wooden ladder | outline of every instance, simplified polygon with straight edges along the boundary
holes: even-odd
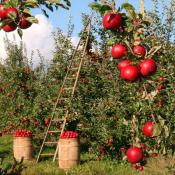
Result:
[[[83,51],[81,59],[76,59],[76,54],[80,46],[81,40],[82,42],[82,37],[81,37],[73,54],[72,53],[72,58],[67,70],[67,72],[64,78],[62,85],[58,94],[57,99],[54,105],[52,113],[49,124],[46,131],[44,135],[44,138],[37,157],[37,162],[39,162],[40,158],[43,157],[53,157],[53,162],[55,161],[58,155],[58,148],[59,150],[58,143],[58,138],[56,141],[50,140],[48,142],[49,135],[51,138],[50,133],[56,133],[60,136],[63,132],[65,130],[65,126],[69,115],[69,111],[68,107],[67,100],[72,101],[72,100],[74,96],[78,81],[78,80],[82,66],[84,62],[84,57],[86,53],[86,49],[88,44],[91,26],[91,20],[90,17],[83,31],[83,35],[87,31],[87,35],[86,40],[83,46]],[[49,145],[54,145],[56,146],[55,150],[56,149],[54,153],[44,153],[44,148],[45,148]],[[55,114],[57,109],[58,109],[58,106],[63,108],[63,118],[56,118]],[[55,122],[58,122],[62,124],[61,128],[57,128],[51,129]],[[64,97],[63,89],[67,94],[67,97]],[[78,62],[78,67],[74,67],[75,62],[77,64]]]

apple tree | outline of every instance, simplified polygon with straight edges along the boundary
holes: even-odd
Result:
[[[106,4],[100,3],[92,3],[90,6],[99,12],[94,20],[89,45],[95,47],[90,49],[85,58],[85,62],[89,60],[89,64],[83,67],[80,78],[80,83],[76,98],[72,104],[72,111],[77,111],[75,116],[83,138],[88,138],[85,142],[90,146],[99,150],[98,154],[104,157],[118,157],[119,159],[122,154],[120,148],[125,147],[125,150],[132,145],[138,146],[140,150],[142,144],[146,144],[147,148],[146,152],[149,156],[153,153],[157,154],[159,152],[164,154],[173,151],[173,142],[174,114],[174,67],[172,63],[174,62],[174,56],[172,55],[174,47],[173,34],[174,29],[172,21],[173,10],[172,6],[163,9],[168,9],[165,14],[169,14],[166,21],[160,21],[163,14],[156,12],[147,12],[145,16],[137,12],[131,4],[125,3],[118,9],[114,9],[115,6],[105,3]],[[146,130],[146,125],[149,120],[151,124]]]

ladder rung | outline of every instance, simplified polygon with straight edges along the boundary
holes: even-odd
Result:
[[[68,77],[65,79],[72,80],[73,80],[77,77]]]
[[[71,70],[78,70],[78,67],[72,67]]]
[[[60,98],[59,100],[61,101],[62,100],[68,100],[68,98]]]
[[[74,61],[81,60],[81,58],[79,57],[73,60],[76,60]]]
[[[60,133],[62,131],[48,131],[48,133]]]
[[[49,141],[51,142],[45,142],[45,144],[57,144],[58,142],[59,141],[55,142],[57,141],[53,142]]]
[[[52,122],[63,122],[65,120],[62,118],[58,119],[53,119]]]
[[[54,156],[54,154],[50,153],[46,153],[48,154],[40,154],[40,156]]]
[[[68,87],[70,88],[64,88],[64,90],[70,90],[74,88],[72,87]]]
[[[55,161],[55,159],[58,159],[58,152],[59,148],[58,143],[54,154],[52,149],[50,153],[49,152],[49,151],[42,152],[44,147],[44,146],[48,146],[49,148],[49,145],[45,145],[46,144],[54,144],[59,142],[55,142],[54,138],[52,143],[51,141],[52,139],[48,139],[48,141],[46,141],[47,137],[49,134],[47,133],[59,133],[61,134],[63,130],[64,132],[68,119],[70,110],[69,112],[68,108],[69,106],[67,103],[74,98],[74,88],[76,88],[77,84],[77,81],[80,75],[80,71],[82,67],[85,60],[84,57],[86,53],[87,45],[87,43],[89,39],[89,35],[91,27],[91,19],[89,19],[89,21],[85,27],[84,28],[83,32],[87,31],[87,37],[83,48],[83,52],[81,51],[79,51],[79,47],[82,40],[82,38],[81,37],[79,43],[77,46],[71,58],[72,58],[71,63],[67,68],[66,66],[66,76],[62,85],[63,90],[61,91],[60,89],[59,94],[57,101],[58,104],[60,108],[62,107],[65,111],[65,116],[62,128],[61,128],[60,124],[51,123],[53,121],[57,119],[53,118],[54,116],[53,114],[52,119],[49,125],[43,141],[37,158],[37,163],[39,160],[40,156],[53,156],[53,161]],[[73,86],[67,90],[72,89],[72,93],[71,91],[69,91],[64,94],[64,87],[70,87]],[[53,112],[54,115],[56,111],[57,113],[57,104],[55,104],[52,112]],[[81,54],[83,56],[81,57],[76,56],[76,54],[77,52]],[[64,117],[64,114],[61,114],[57,117]],[[52,126],[55,128],[51,129],[52,124],[54,125],[58,125],[59,124],[59,126]],[[70,97],[66,97],[69,95],[70,95]],[[50,135],[51,135],[49,138],[53,135],[51,134]],[[66,81],[69,80],[71,81]]]

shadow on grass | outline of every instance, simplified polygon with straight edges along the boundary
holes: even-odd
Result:
[[[12,135],[8,135],[6,136],[2,136],[0,139],[0,158],[2,158],[2,159],[7,157],[11,157],[12,155],[12,150],[13,140],[13,136]]]
[[[8,154],[11,154],[11,151],[5,150],[7,151],[0,151],[0,158],[4,158],[10,155]]]

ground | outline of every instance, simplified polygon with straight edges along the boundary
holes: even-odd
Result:
[[[129,163],[123,162],[120,163],[116,161],[104,160],[106,161],[98,161],[90,160],[88,154],[82,154],[81,157],[81,164],[68,172],[67,173],[62,170],[59,169],[58,164],[57,162],[53,163],[50,159],[50,161],[43,161],[39,163],[36,163],[36,160],[31,161],[27,163],[24,163],[25,169],[23,170],[22,175],[76,175],[133,175],[137,174],[148,175],[172,175],[174,167],[175,162],[174,158],[170,157],[165,159],[161,156],[154,158],[148,159],[147,165],[144,167],[144,171],[142,172],[136,172],[138,171],[132,169],[132,167]],[[13,160],[12,155],[13,155],[12,150],[13,137],[11,136],[2,136],[0,139],[0,156],[5,158],[2,166],[6,166]]]

